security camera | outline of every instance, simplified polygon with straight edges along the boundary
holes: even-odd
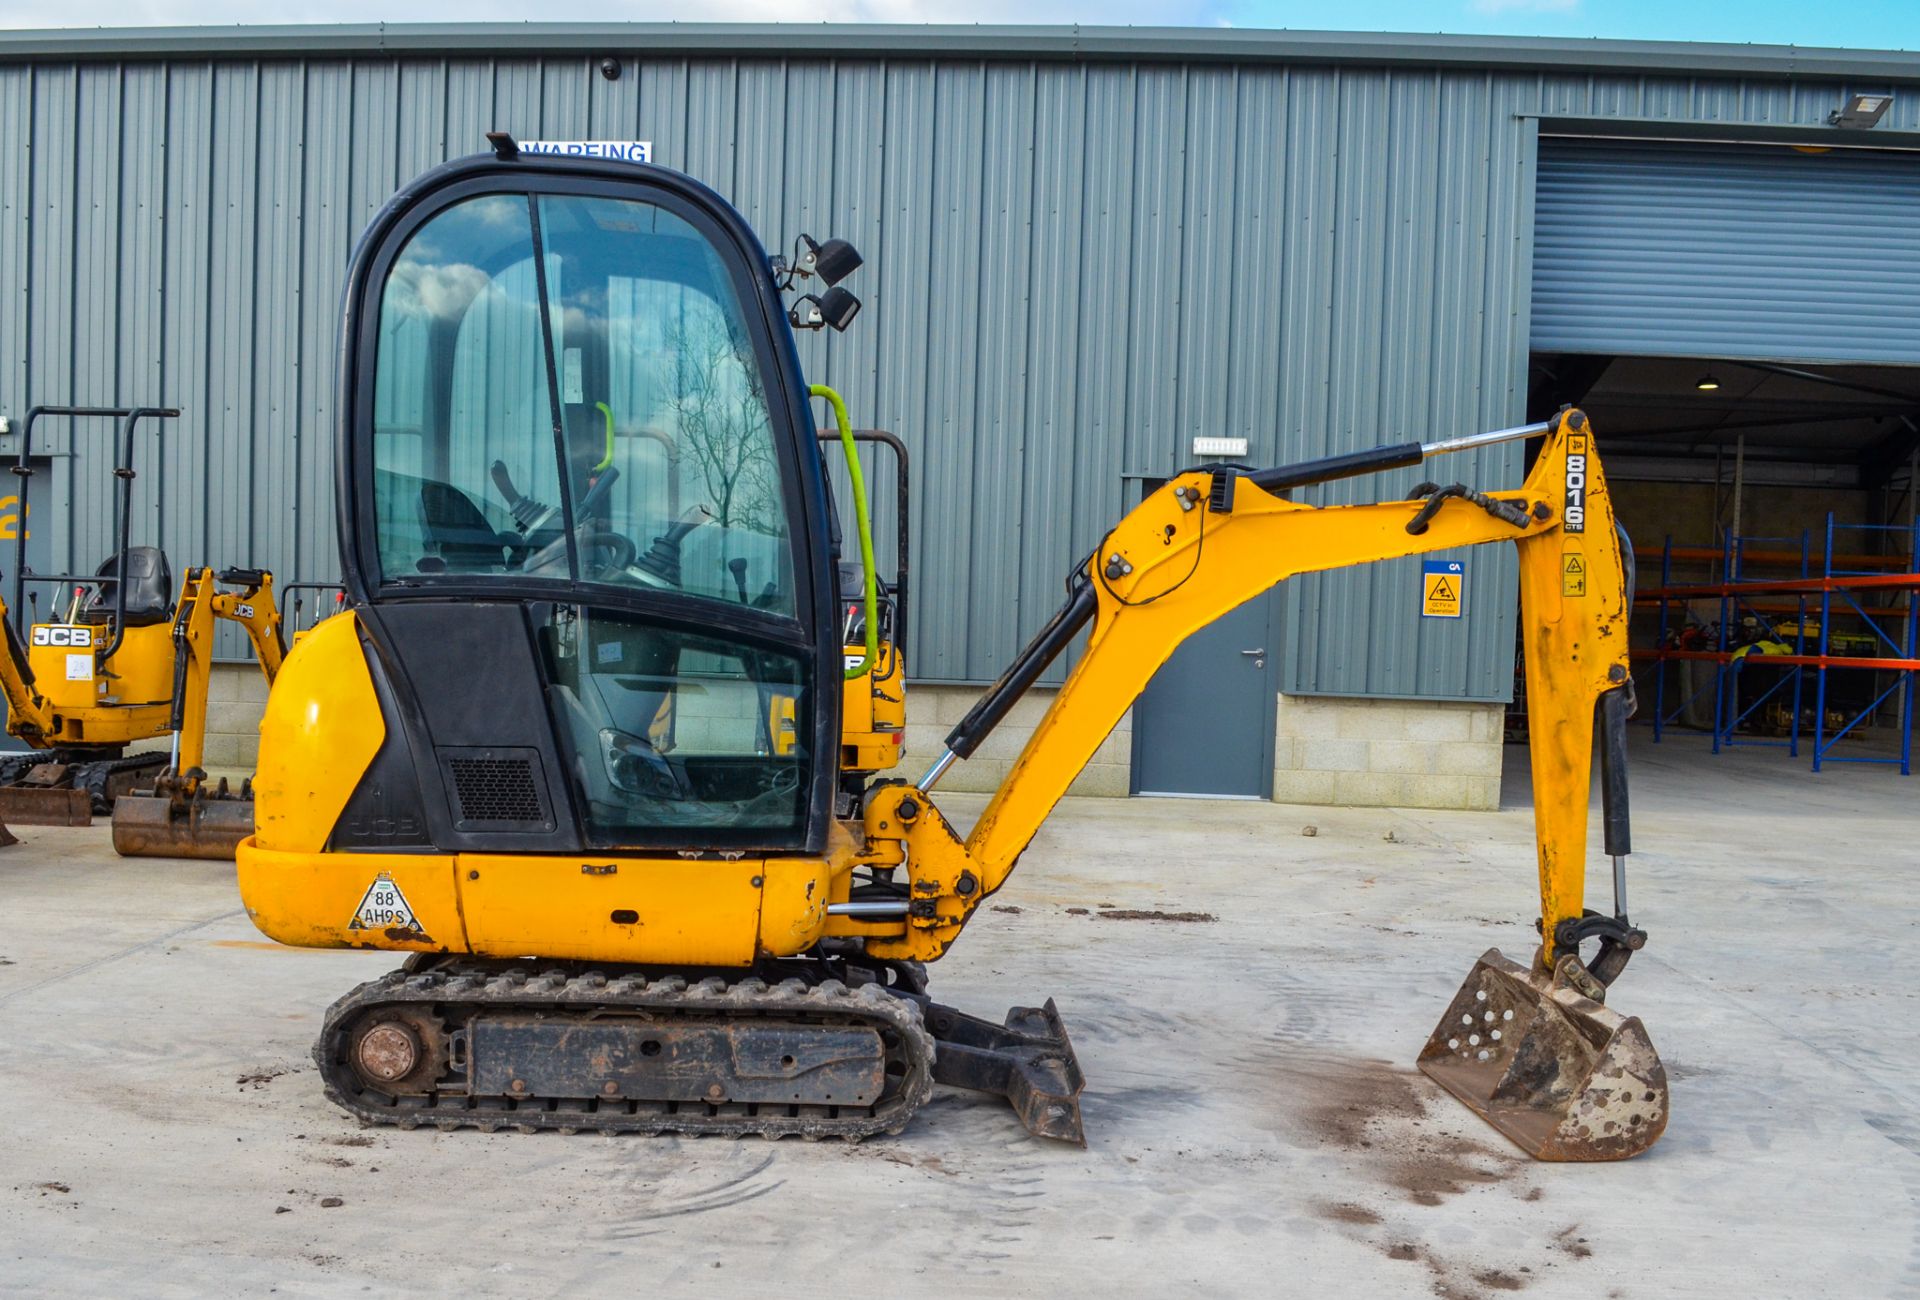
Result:
[[[599,69],[602,76],[609,81],[617,81],[621,75],[621,66],[617,58],[607,57],[600,60]]]

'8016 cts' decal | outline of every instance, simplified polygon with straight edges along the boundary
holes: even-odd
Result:
[[[1587,436],[1583,434],[1569,434],[1567,438],[1565,501],[1563,516],[1564,530],[1569,533],[1584,533],[1588,467]]]

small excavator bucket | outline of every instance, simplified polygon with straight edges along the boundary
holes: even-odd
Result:
[[[1528,969],[1491,948],[1480,958],[1418,1058],[1419,1069],[1532,1156],[1546,1161],[1603,1161],[1629,1158],[1651,1147],[1664,1131],[1668,1115],[1668,1089],[1664,1068],[1639,1019],[1620,1015],[1572,985],[1583,982],[1590,992],[1604,992],[1576,962],[1555,972]]]
[[[114,804],[111,820],[113,848],[121,856],[173,857],[232,861],[239,843],[254,831],[254,807],[250,789],[244,788],[238,796],[229,794],[224,780],[211,792],[203,785],[189,793],[169,789],[164,779],[153,790],[120,796]]]

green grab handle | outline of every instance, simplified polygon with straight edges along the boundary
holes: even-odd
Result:
[[[833,408],[837,427],[847,461],[853,494],[859,539],[864,585],[865,615],[865,639],[864,656],[858,665],[845,669],[844,676],[849,681],[869,673],[878,657],[877,583],[866,488],[861,464],[845,403],[839,394],[829,386],[816,384],[809,387],[810,396],[827,400]]]
[[[594,407],[603,413],[605,424],[605,455],[599,463],[593,466],[591,472],[600,473],[610,467],[614,459],[615,445],[614,416],[609,404],[602,402],[596,402]]]

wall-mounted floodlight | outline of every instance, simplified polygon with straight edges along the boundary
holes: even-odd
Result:
[[[795,329],[817,329],[829,326],[838,332],[846,330],[861,308],[861,300],[843,288],[834,287],[819,295],[808,294],[798,299],[789,310],[789,320]]]
[[[784,272],[789,285],[794,278],[804,279],[818,275],[826,286],[834,286],[863,265],[863,256],[848,242],[841,239],[830,239],[822,244],[803,232],[796,241],[791,265],[776,261],[776,274]]]
[[[863,256],[848,242],[841,239],[831,239],[813,250],[816,272],[827,286],[834,286],[858,269],[863,263]]]
[[[1873,127],[1881,121],[1892,101],[1892,95],[1877,94],[1858,94],[1851,97],[1842,108],[1834,110],[1829,114],[1828,125],[1848,129],[1864,129]]]

